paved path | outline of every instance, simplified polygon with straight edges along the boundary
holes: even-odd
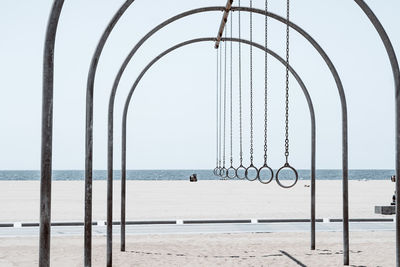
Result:
[[[252,233],[256,232],[260,233],[271,232],[306,232],[310,231],[310,223],[295,223],[263,223],[223,224],[199,224],[181,225],[177,224],[165,225],[128,225],[126,228],[127,235],[163,234],[189,234],[212,233]],[[350,222],[350,231],[395,231],[395,223],[391,222]],[[11,237],[38,236],[39,232],[39,227],[23,227],[19,228],[13,227],[0,228],[0,237]],[[52,236],[83,236],[83,226],[52,226]],[[320,232],[327,231],[342,231],[342,223],[338,222],[331,222],[327,223],[316,223],[316,231]],[[106,226],[93,226],[93,235],[106,235]],[[117,224],[113,229],[115,234],[119,236],[120,228]]]

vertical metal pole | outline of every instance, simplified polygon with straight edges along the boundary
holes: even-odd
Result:
[[[342,113],[342,132],[346,132],[343,136],[342,145],[343,148],[342,153],[343,153],[342,158],[343,180],[342,179],[343,209],[343,239],[344,265],[349,265],[349,220],[348,197],[348,143],[347,136],[348,138],[347,123],[347,107],[343,107],[346,109],[346,112]]]
[[[93,149],[93,101],[94,83],[98,62],[104,46],[113,28],[129,6],[135,1],[133,0],[127,0],[120,8],[113,17],[107,26],[98,43],[94,54],[92,58],[87,81],[86,104],[86,134],[85,157],[85,222],[84,255],[84,261],[85,267],[91,266],[91,251],[92,245],[91,241],[92,223],[92,171]],[[113,179],[112,174],[112,135],[108,137],[108,166],[107,189],[107,266],[112,266],[112,183]],[[110,137],[111,139],[111,155],[110,152]]]
[[[316,132],[315,119],[314,110],[309,114],[312,114],[311,123],[312,127],[311,132],[312,132],[311,137],[312,146],[311,151],[311,250],[315,250],[315,245],[316,239],[315,232],[316,230],[315,225],[315,221],[316,199],[315,195],[316,191],[316,182],[315,184],[316,176],[315,178],[316,172]],[[312,108],[312,103],[311,106]]]
[[[399,199],[400,195],[400,161],[399,163],[400,157],[400,75],[399,66],[396,55],[391,42],[385,30],[379,20],[373,12],[366,3],[362,0],[355,0],[356,4],[358,4],[365,14],[366,14],[378,33],[383,43],[389,58],[391,65],[394,79],[395,99],[395,144],[396,148],[395,155],[396,181],[396,266],[400,267],[400,203]]]
[[[122,128],[122,145],[121,154],[122,152],[121,158],[122,162],[121,163],[121,251],[125,251],[125,247],[126,247],[125,243],[126,213],[126,116],[124,113],[124,116]]]
[[[39,267],[46,267],[50,266],[50,245],[51,211],[51,203],[52,161],[52,139],[53,117],[53,90],[54,68],[54,57],[55,41],[58,23],[64,1],[65,0],[54,0],[50,16],[48,22],[45,40],[43,64],[43,81],[42,104],[42,127],[41,132],[42,136],[41,143],[41,170],[40,193],[40,226],[39,249]]]
[[[86,105],[86,134],[85,157],[85,200],[84,227],[84,267],[91,267],[91,263],[92,237],[91,239],[92,233],[92,157],[93,159],[92,151],[92,129],[93,115],[92,117],[93,109],[93,90],[91,90],[89,94],[87,93],[86,99],[91,101],[90,106]]]

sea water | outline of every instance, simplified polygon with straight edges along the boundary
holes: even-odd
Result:
[[[127,170],[127,180],[188,180],[191,174],[197,174],[198,180],[217,180],[222,179],[214,175],[212,170],[198,170],[191,169],[187,170]],[[390,177],[395,174],[394,170],[388,170],[376,169],[366,170],[368,169],[359,170],[353,169],[355,170],[349,170],[349,180],[390,180]],[[0,180],[40,180],[40,171],[36,170],[5,170],[0,172]],[[53,180],[59,180],[63,181],[74,180],[84,180],[84,170],[54,170],[52,176]],[[330,170],[326,169],[316,170],[316,180],[342,180],[342,171],[339,169],[334,169]],[[93,180],[106,180],[107,176],[107,170],[93,170]],[[299,178],[301,180],[310,180],[310,170],[298,170]],[[114,180],[120,180],[121,174],[120,170],[114,170],[113,174]],[[285,172],[279,175],[285,180],[286,176],[291,176],[293,175]]]

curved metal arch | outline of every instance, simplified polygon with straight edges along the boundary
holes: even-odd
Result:
[[[40,203],[41,211],[41,223],[40,240],[43,239],[43,244],[48,244],[43,246],[41,241],[39,247],[39,254],[49,254],[50,248],[49,244],[50,236],[46,233],[50,232],[50,227],[49,223],[50,219],[51,189],[51,172],[47,171],[52,167],[51,159],[52,151],[52,126],[53,74],[53,56],[55,36],[57,29],[57,23],[50,23],[52,21],[58,21],[64,0],[54,0],[49,19],[46,36],[46,41],[53,42],[53,45],[46,45],[44,51],[44,66],[43,77],[44,81],[49,80],[43,83],[43,91],[42,98],[52,105],[43,105],[42,110],[42,142],[41,147],[42,151],[41,162],[41,199]],[[396,176],[400,178],[400,98],[398,97],[400,93],[400,77],[398,63],[390,40],[380,22],[369,7],[363,0],[354,0],[368,17],[378,32],[385,46],[391,64],[394,77],[396,101],[395,116],[396,130],[395,128],[396,150]],[[91,248],[86,250],[86,245],[91,243],[91,232],[88,231],[87,225],[91,225],[91,200],[92,190],[91,186],[92,154],[92,134],[86,135],[85,194],[85,266],[91,266]],[[102,49],[109,35],[108,29],[110,25],[113,27],[134,0],[126,0],[109,24],[102,36],[97,47],[101,48],[99,53],[97,49],[91,62],[98,61]],[[396,264],[400,267],[400,218],[399,197],[397,197],[396,234]],[[91,94],[87,99],[87,106],[93,106],[93,86],[87,90]],[[90,72],[94,73],[89,77],[94,81],[97,63],[91,65]],[[400,180],[396,185],[397,193],[400,189]],[[93,109],[87,107],[87,113],[93,113]],[[92,128],[92,120],[87,120],[90,128]],[[47,266],[41,260],[39,266]],[[347,262],[345,258],[344,264],[349,265],[347,254]],[[46,61],[51,61],[51,64],[47,64]],[[87,114],[87,118],[93,118]]]
[[[94,83],[98,62],[106,42],[116,24],[125,12],[135,0],[127,0],[115,14],[107,26],[98,43],[94,54],[91,61],[87,82],[86,99],[86,124],[85,147],[85,214],[84,255],[84,262],[85,266],[91,266],[91,250],[92,242],[91,238],[92,234],[92,189],[93,145],[93,109]],[[107,251],[112,251],[112,186],[112,174],[108,173],[108,177],[111,177],[111,179],[107,179],[107,211],[109,211],[107,214]],[[112,253],[107,253],[107,266],[112,266]]]
[[[90,267],[91,261],[86,259],[91,257],[91,248],[87,248],[87,244],[91,244],[91,231],[87,231],[91,226],[91,213],[92,191],[92,153],[93,149],[92,146],[93,134],[92,130],[93,126],[93,93],[94,81],[98,60],[101,54],[103,48],[113,28],[123,14],[134,0],[127,0],[114,16],[107,27],[98,44],[94,55],[93,56],[89,72],[88,80],[86,104],[86,134],[85,167],[85,254],[85,266],[87,261]],[[111,266],[112,260],[112,174],[112,166],[108,169],[107,188],[107,261],[107,265]],[[317,50],[323,57],[330,67],[331,72],[337,73],[332,63],[319,45],[303,30],[292,22],[289,22],[289,26],[303,35]],[[286,23],[286,19],[272,13],[266,13],[262,10],[252,8],[238,7],[233,7],[232,10],[252,12],[269,16],[283,23]],[[348,234],[344,234],[345,238],[347,235],[347,247],[345,241],[344,257],[348,256]],[[348,216],[343,218],[344,225],[348,224]],[[346,169],[343,181],[347,180],[347,168]],[[347,146],[347,119],[346,122],[346,136],[346,148]],[[44,90],[44,94],[48,94],[50,90]],[[346,163],[347,161],[347,148],[346,153],[342,152],[346,157]],[[344,228],[344,233],[348,231],[348,227]],[[224,9],[224,7],[220,7],[217,9]],[[343,203],[347,203],[347,201],[343,201]],[[108,162],[108,167],[111,165]],[[335,80],[340,80],[340,78]]]
[[[322,57],[327,65],[336,83],[340,98],[342,111],[342,152],[343,186],[343,234],[344,260],[345,264],[349,262],[349,249],[348,206],[348,165],[347,124],[347,107],[344,90],[339,76],[331,60],[322,48],[304,29],[289,21],[289,26],[302,35],[305,39],[309,41]],[[108,179],[112,180],[113,162],[113,121],[114,101],[117,88],[121,77],[127,65],[133,56],[143,43],[155,33],[159,30],[172,22],[187,16],[198,13],[214,11],[221,11],[225,9],[224,7],[205,7],[203,8],[195,9],[181,13],[165,21],[154,28],[139,41],[127,56],[120,68],[114,82],[109,101],[108,130],[108,173]],[[282,23],[286,23],[286,19],[270,12],[266,13],[265,10],[245,7],[232,7],[231,11],[245,11],[268,16]],[[107,189],[109,193],[112,189],[112,187]],[[121,207],[126,204],[121,202]],[[112,210],[107,212],[112,215]],[[122,189],[123,191],[123,186],[120,193],[123,194]],[[311,212],[315,214],[315,209]],[[113,205],[109,203],[108,207]],[[315,195],[315,191],[311,193]],[[312,201],[316,201],[314,197]],[[316,243],[312,239],[312,243]]]
[[[58,1],[54,1],[48,22],[45,40],[43,63],[43,80],[42,107],[41,152],[40,207],[40,224],[39,247],[39,266],[45,267],[50,266],[50,243],[51,209],[52,155],[53,117],[53,104],[54,54],[56,33],[60,15],[65,0],[60,0]]]
[[[396,266],[400,267],[400,199],[400,153],[400,73],[399,66],[396,55],[391,42],[384,28],[374,13],[369,7],[363,0],[354,0],[366,15],[375,28],[381,39],[382,43],[383,43],[391,65],[394,80],[395,100],[395,143],[396,149],[395,156],[396,184],[396,216]]]
[[[147,71],[161,58],[179,48],[195,43],[211,41],[216,41],[212,36],[207,38],[199,38],[186,41],[178,44],[166,50],[153,59],[141,72],[132,86],[126,99],[123,112],[122,126],[121,157],[121,235],[121,251],[125,251],[125,201],[126,197],[125,193],[126,185],[126,146],[127,118],[130,101],[135,90],[140,81]],[[315,166],[316,155],[316,128],[315,113],[312,101],[308,91],[304,83],[301,78],[293,68],[289,64],[289,70],[300,86],[304,94],[309,108],[311,123],[311,186],[313,187],[311,199],[311,249],[315,249],[315,171],[316,165]],[[229,41],[238,42],[250,45],[267,52],[285,66],[286,66],[286,61],[273,51],[264,47],[263,45],[243,39],[233,38],[222,38],[221,41]]]

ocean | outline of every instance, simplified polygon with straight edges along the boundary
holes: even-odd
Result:
[[[198,180],[219,180],[220,178],[213,175],[213,170],[127,170],[127,180],[188,180],[190,175],[197,174]],[[349,170],[349,180],[390,180],[391,175],[394,175],[394,170],[386,170],[376,169],[366,170],[368,169],[359,170],[353,169],[355,170]],[[40,171],[36,170],[4,170],[0,172],[0,180],[13,180],[17,181],[38,180],[40,179]],[[84,180],[84,170],[53,170],[53,180],[67,181],[71,180]],[[326,169],[316,170],[316,180],[338,180],[342,179],[341,170],[337,169],[330,170]],[[107,174],[106,170],[93,170],[93,180],[106,180]],[[310,170],[298,170],[300,180],[310,180]],[[114,180],[120,180],[121,174],[119,170],[114,170]]]

